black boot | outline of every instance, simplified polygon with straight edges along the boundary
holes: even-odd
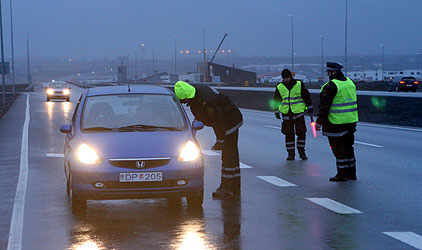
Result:
[[[295,152],[289,151],[288,153],[288,157],[286,159],[287,161],[291,161],[295,160]]]
[[[346,169],[347,173],[347,176],[348,180],[357,180],[356,171],[356,167],[350,167]]]
[[[342,168],[337,168],[337,172],[336,176],[329,178],[329,181],[336,182],[344,182],[348,180],[348,178],[346,176],[346,169]]]
[[[298,149],[298,151],[299,155],[302,160],[307,160],[308,158],[305,153],[305,151],[302,147],[301,149]]]

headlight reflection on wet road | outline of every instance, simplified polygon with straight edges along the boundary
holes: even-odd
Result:
[[[96,243],[92,241],[89,241],[85,242],[80,245],[74,247],[73,249],[76,250],[98,250],[100,249]]]

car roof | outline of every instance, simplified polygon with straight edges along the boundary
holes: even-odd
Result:
[[[89,88],[88,91],[87,96],[107,95],[114,94],[162,94],[171,95],[171,91],[168,89],[164,87],[155,86],[151,85],[131,85],[130,88],[130,92],[128,91],[128,87],[127,85],[123,85],[121,86],[111,86],[99,87]]]

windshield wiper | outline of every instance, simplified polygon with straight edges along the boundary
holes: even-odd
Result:
[[[114,128],[102,127],[98,126],[100,127],[95,127],[83,128],[83,131],[113,131],[117,130]]]
[[[122,130],[163,130],[178,131],[182,131],[182,129],[174,127],[158,126],[150,125],[139,124],[135,125],[125,126],[117,128],[117,129],[121,131]]]

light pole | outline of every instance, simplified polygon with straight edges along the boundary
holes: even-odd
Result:
[[[175,48],[174,53],[174,71],[176,76],[177,72],[177,37],[175,35],[175,43],[174,47],[175,45],[174,50]]]
[[[12,65],[11,69],[12,83],[12,92],[14,96],[15,94],[15,80],[14,63],[14,40],[13,23],[13,17],[12,4],[12,0],[10,0],[10,13],[11,37],[11,47]]]
[[[382,81],[384,81],[384,45],[380,45],[382,49],[382,62],[381,66],[382,72],[381,71],[382,75],[381,73],[382,77]]]
[[[324,81],[324,39],[323,35],[318,36],[321,38],[321,78],[323,83]]]
[[[292,71],[294,71],[294,41],[293,24],[293,15],[289,15],[287,16],[291,17],[291,63]]]
[[[204,82],[207,82],[207,66],[206,57],[205,40],[205,27],[201,27],[201,29],[203,32],[203,48],[204,64],[203,72],[204,74]]]
[[[347,26],[347,21],[348,17],[347,19],[348,11],[347,12],[348,5],[348,1],[346,0],[345,13],[345,75],[347,78],[347,30],[348,24]]]
[[[154,75],[155,73],[155,46],[153,42],[152,47],[152,69]]]
[[[422,48],[418,48],[419,54],[419,79],[422,79]]]
[[[28,31],[27,34],[27,79],[30,90],[32,87],[32,78],[30,68],[30,35]]]
[[[4,58],[4,51],[3,34],[2,16],[1,0],[0,1],[0,24],[1,42],[1,54],[2,74],[2,82],[3,90],[2,101],[4,105],[6,102],[5,84],[5,75]]]

